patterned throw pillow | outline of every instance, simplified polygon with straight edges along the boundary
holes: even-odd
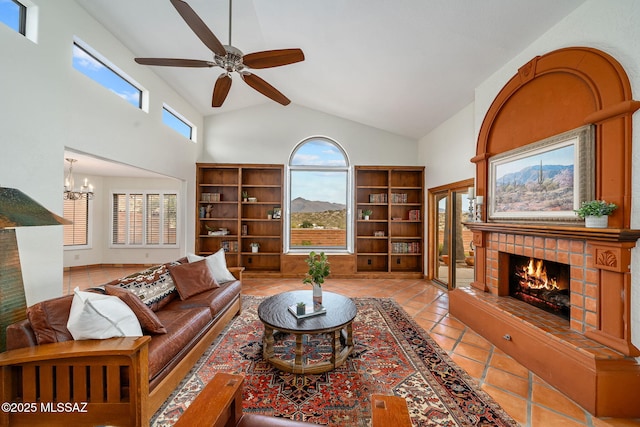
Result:
[[[157,316],[147,305],[143,303],[141,299],[128,290],[119,286],[107,285],[106,284],[105,289],[108,295],[116,296],[119,298],[129,306],[136,316],[143,330],[153,334],[164,334],[168,332]]]
[[[169,272],[168,267],[181,264],[178,262],[171,262],[171,263],[159,265],[151,267],[146,270],[138,272],[123,278],[112,281],[107,285],[112,285],[127,289],[140,298],[144,304],[148,306],[154,312],[160,309],[177,297],[177,294],[174,282]]]

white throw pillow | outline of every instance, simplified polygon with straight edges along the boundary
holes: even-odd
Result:
[[[193,254],[187,254],[187,258],[190,263],[206,259],[207,264],[212,274],[218,283],[222,284],[223,283],[236,280],[236,279],[227,267],[224,249],[222,249],[207,257],[203,257]]]
[[[118,297],[90,292],[84,292],[75,287],[74,296],[71,307],[67,328],[75,340],[92,339],[105,339],[113,337],[136,336],[142,336],[141,326],[133,311]]]

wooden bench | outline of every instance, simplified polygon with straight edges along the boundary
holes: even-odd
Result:
[[[406,400],[398,396],[389,395],[373,394],[371,400],[372,422],[373,427],[374,426],[412,427],[412,422],[410,418]]]
[[[308,423],[300,422],[280,418],[251,414],[242,414],[242,395],[244,376],[225,373],[217,373],[214,377],[193,401],[173,427],[234,427],[238,425],[249,427],[254,426],[284,426],[298,427],[312,425]],[[374,394],[372,398],[372,427],[408,427],[412,425],[405,399],[397,396]]]

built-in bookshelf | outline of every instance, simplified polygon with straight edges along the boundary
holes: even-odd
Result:
[[[204,257],[224,248],[228,266],[242,266],[248,271],[280,272],[282,245],[283,165],[215,164],[198,163],[196,176],[197,194],[196,253]]]
[[[360,273],[423,273],[424,261],[424,167],[358,166],[355,168],[356,196],[356,270]]]

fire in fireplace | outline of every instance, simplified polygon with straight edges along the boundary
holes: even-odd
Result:
[[[547,311],[568,319],[570,315],[569,276],[570,269],[568,265],[534,258],[530,258],[511,254],[510,259],[510,275],[509,291],[511,296]]]

